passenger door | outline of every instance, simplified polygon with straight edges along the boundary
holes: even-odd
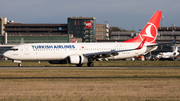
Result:
[[[24,50],[25,48],[25,55],[29,55],[30,53],[30,51],[28,45],[25,45]]]

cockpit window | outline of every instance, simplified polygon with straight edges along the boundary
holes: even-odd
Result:
[[[11,49],[9,50],[15,51],[19,50],[17,49]]]

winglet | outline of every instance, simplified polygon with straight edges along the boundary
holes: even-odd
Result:
[[[75,41],[75,37],[72,41],[73,44]]]
[[[143,47],[146,40],[146,37],[141,43],[136,49],[141,49]]]

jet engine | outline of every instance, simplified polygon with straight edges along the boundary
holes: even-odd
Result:
[[[81,55],[70,55],[72,56],[68,56],[67,59],[66,57],[67,63],[72,64],[83,64],[88,62],[88,58]]]

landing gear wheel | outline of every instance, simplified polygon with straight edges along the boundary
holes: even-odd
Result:
[[[89,62],[87,63],[88,67],[93,67],[94,65],[94,63],[93,62]]]
[[[82,67],[82,64],[76,64],[77,67]]]
[[[22,67],[22,64],[20,63],[17,65],[20,67]]]

